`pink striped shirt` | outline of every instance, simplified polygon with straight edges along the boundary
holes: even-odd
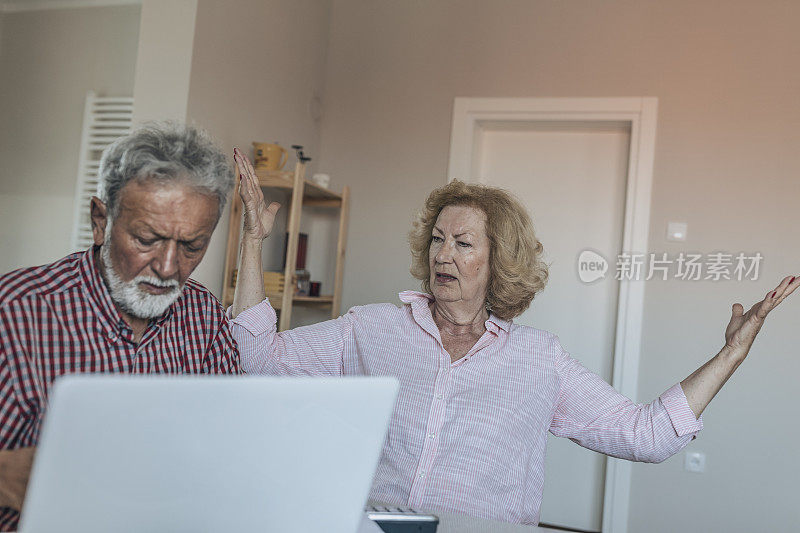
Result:
[[[538,525],[544,478],[544,460],[547,432],[569,438],[584,447],[612,456],[636,461],[661,462],[683,448],[703,426],[702,418],[696,420],[678,383],[650,404],[636,405],[570,356],[552,333],[502,320],[492,315],[485,323],[486,332],[463,358],[453,362],[444,348],[429,308],[430,295],[406,290],[399,297],[406,305],[378,304],[355,307],[338,319],[276,333],[276,314],[266,300],[232,320],[232,332],[240,347],[242,367],[249,373],[283,375],[348,375],[395,376],[402,384],[369,498],[374,500],[432,510],[441,509],[489,519]]]

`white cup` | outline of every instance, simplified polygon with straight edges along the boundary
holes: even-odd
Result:
[[[316,184],[324,188],[328,188],[330,184],[330,176],[326,174],[318,173],[312,176],[311,180]]]

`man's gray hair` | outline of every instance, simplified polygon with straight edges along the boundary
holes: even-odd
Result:
[[[117,140],[104,151],[99,168],[98,196],[107,205],[110,220],[117,217],[119,209],[119,193],[129,181],[151,179],[160,182],[183,181],[202,193],[216,196],[219,204],[218,218],[222,213],[228,196],[234,185],[233,171],[224,153],[206,132],[195,127],[171,122],[148,123],[128,135]]]

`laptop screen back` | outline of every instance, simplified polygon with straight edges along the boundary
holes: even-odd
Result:
[[[63,377],[55,386],[38,448],[20,528],[24,533],[51,532],[259,531],[309,532],[318,531],[352,533],[360,521],[399,386],[394,378],[319,378],[100,376]]]

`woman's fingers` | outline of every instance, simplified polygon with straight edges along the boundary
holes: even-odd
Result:
[[[242,152],[237,148],[239,156],[242,161],[245,171],[246,175],[249,177],[252,182],[257,183],[257,177],[254,169],[248,157]]]
[[[250,181],[247,177],[242,174],[242,178],[240,182],[240,188],[242,192],[242,198],[244,202],[246,210],[252,210],[254,206],[254,201],[253,193]]]
[[[236,148],[239,157],[245,170],[245,175],[250,183],[251,192],[256,204],[257,205],[264,200],[263,192],[261,190],[257,175],[253,166],[248,157],[240,150]]]
[[[778,305],[796,289],[800,284],[800,280],[795,276],[790,276],[783,279],[775,289],[767,293],[765,297],[761,302],[757,302],[749,312],[748,310],[748,315],[755,313],[758,318],[764,319],[770,311]]]
[[[800,280],[795,276],[791,276],[784,279],[778,287],[775,292],[776,293],[774,297],[777,301],[775,305],[777,305],[792,293],[800,284]]]
[[[250,197],[249,190],[247,184],[247,180],[245,179],[238,162],[238,157],[235,170],[238,177],[239,193],[240,197],[247,208]]]
[[[240,175],[243,179],[250,179],[250,174],[248,166],[248,162],[246,158],[242,152],[238,148],[234,148],[234,157],[237,163],[239,169]]]
[[[238,148],[234,148],[234,157],[236,161],[240,178],[240,188],[242,191],[244,201],[246,195],[248,200],[253,202],[245,207],[253,207],[257,205],[258,201],[263,199],[263,194],[257,184],[258,183],[248,159],[244,155]]]
[[[773,300],[769,294],[765,299],[760,302],[756,303],[749,313],[750,314],[755,314],[757,318],[763,320],[771,310],[776,304],[774,298]]]
[[[742,304],[735,303],[732,308],[732,315],[725,334],[727,344],[735,348],[743,348],[747,351],[761,328],[768,313],[800,286],[800,280],[795,275],[783,279],[776,288],[768,292],[762,300],[757,302],[744,314]]]

